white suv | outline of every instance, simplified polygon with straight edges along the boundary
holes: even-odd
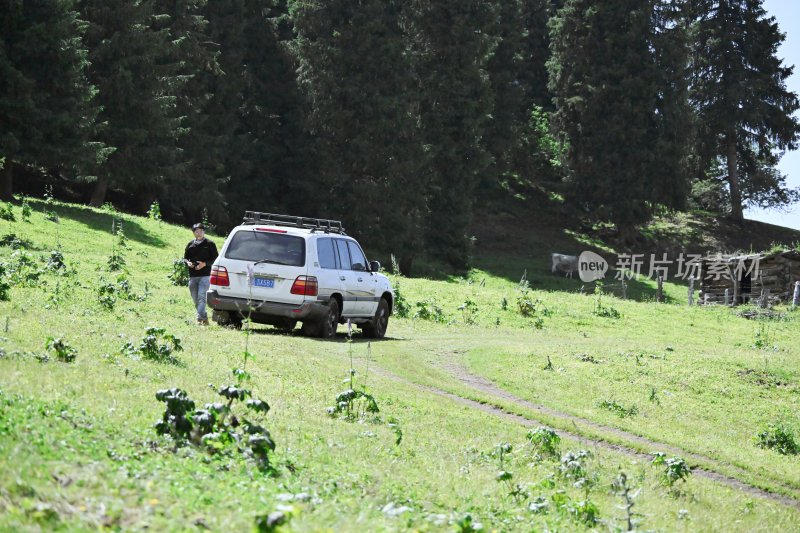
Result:
[[[381,266],[377,261],[369,262],[357,241],[346,235],[341,222],[247,211],[242,224],[232,229],[212,267],[207,303],[213,311],[213,320],[221,325],[241,326],[243,318],[248,317],[254,322],[272,325],[282,329],[292,330],[300,320],[304,334],[326,338],[334,337],[338,324],[349,320],[360,327],[365,337],[384,338],[392,310],[394,295],[388,278],[378,272]]]

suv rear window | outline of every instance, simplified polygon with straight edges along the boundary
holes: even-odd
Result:
[[[229,259],[248,261],[263,261],[291,266],[305,266],[305,241],[302,237],[265,232],[244,230],[234,234],[227,249],[225,257]]]

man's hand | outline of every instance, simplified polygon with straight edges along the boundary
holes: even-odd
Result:
[[[196,266],[195,269],[198,270],[202,270],[206,265],[206,263],[201,261],[199,261]]]
[[[185,262],[188,268],[194,268],[194,266],[193,262],[189,260],[185,260]]]

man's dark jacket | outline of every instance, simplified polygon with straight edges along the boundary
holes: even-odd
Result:
[[[194,240],[190,241],[185,250],[184,259],[191,261],[195,265],[201,261],[205,263],[205,267],[201,270],[189,269],[189,273],[190,277],[195,277],[210,276],[211,268],[212,264],[218,256],[216,245],[211,241],[205,238],[197,244]]]

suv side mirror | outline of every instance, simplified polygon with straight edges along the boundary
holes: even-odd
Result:
[[[369,264],[371,273],[372,272],[379,272],[381,266],[379,261],[371,261]]]

